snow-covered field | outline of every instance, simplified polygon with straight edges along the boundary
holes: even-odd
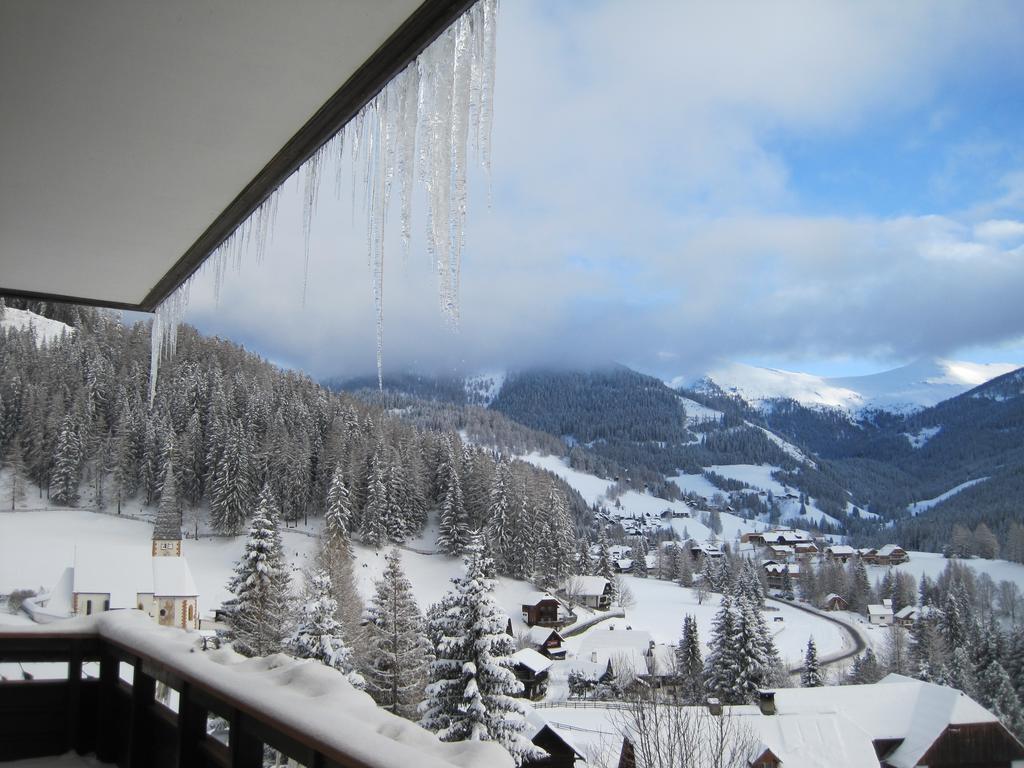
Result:
[[[987,573],[997,584],[1003,580],[1014,582],[1024,591],[1024,565],[1002,560],[989,560],[977,558],[958,560],[957,562],[967,565],[977,573]],[[909,552],[910,560],[906,563],[892,567],[894,568],[909,573],[919,580],[922,574],[926,574],[933,579],[938,577],[950,561],[939,553],[921,552]],[[883,577],[888,568],[880,566],[868,566],[868,573],[872,582]]]

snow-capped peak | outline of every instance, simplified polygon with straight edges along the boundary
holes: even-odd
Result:
[[[932,406],[1018,368],[1020,364],[1006,363],[983,364],[948,360],[936,358],[919,360],[902,367],[870,375],[828,378],[810,374],[731,363],[712,370],[704,378],[727,393],[737,395],[758,408],[773,399],[785,398],[794,400],[808,407],[837,408],[853,414],[871,410],[884,410],[894,412],[911,412]],[[669,382],[671,386],[677,387],[688,383],[683,376]]]

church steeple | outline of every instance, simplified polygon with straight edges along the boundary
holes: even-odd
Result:
[[[153,557],[162,556],[181,557],[181,527],[182,521],[181,512],[177,502],[174,475],[171,462],[168,459],[153,535],[152,553]]]

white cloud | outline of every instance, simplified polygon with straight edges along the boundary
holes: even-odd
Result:
[[[1024,266],[1007,234],[1017,222],[996,211],[982,217],[886,217],[810,215],[801,211],[784,156],[773,148],[779,135],[797,139],[855,132],[883,116],[924,106],[952,73],[966,77],[975,58],[1014,43],[1013,4],[987,6],[983,15],[970,3],[549,3],[521,1],[502,5],[494,144],[494,208],[486,209],[482,178],[473,177],[462,285],[462,329],[453,334],[439,318],[433,272],[418,237],[408,266],[400,256],[396,216],[392,214],[385,287],[385,366],[439,368],[617,359],[644,365],[696,365],[711,358],[795,354],[913,356],[1021,336],[1024,327]],[[323,193],[316,222],[308,300],[302,309],[300,200],[289,191],[266,263],[233,280],[215,308],[210,290],[196,289],[191,317],[204,326],[319,374],[368,372],[374,365],[374,335],[363,221],[351,219],[349,202]],[[1008,195],[1022,185],[1009,173]]]

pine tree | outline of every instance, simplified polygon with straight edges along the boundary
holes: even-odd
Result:
[[[387,555],[387,563],[382,577],[376,582],[374,595],[367,610],[367,659],[366,674],[368,690],[380,706],[407,719],[413,719],[416,715],[432,654],[424,629],[424,620],[414,600],[411,585],[402,568],[399,551],[393,548]]]
[[[742,667],[737,639],[738,614],[730,596],[724,595],[712,625],[710,648],[705,664],[705,688],[708,694],[718,698],[724,703],[745,703],[746,692],[739,686]]]
[[[681,638],[676,653],[676,662],[680,691],[683,703],[692,704],[702,704],[704,686],[703,679],[703,663],[696,620],[694,616],[688,614],[684,618]]]
[[[261,494],[242,557],[235,567],[235,574],[227,586],[235,597],[229,616],[229,636],[237,652],[250,656],[263,656],[280,651],[288,628],[289,596],[290,580],[283,554],[282,543],[278,528],[276,502],[267,483]]]
[[[367,490],[367,499],[362,521],[362,541],[369,547],[376,549],[382,545],[387,537],[388,496],[386,480],[386,473],[380,444],[372,456],[369,482]]]
[[[609,544],[606,532],[602,529],[598,538],[599,554],[598,560],[594,568],[594,574],[606,579],[610,582],[614,580],[614,571],[612,566],[611,557],[609,550]]]
[[[872,684],[878,682],[885,674],[872,649],[868,647],[864,653],[854,659],[847,677],[847,682],[851,684]]]
[[[465,551],[469,538],[469,534],[460,481],[453,464],[449,464],[445,495],[442,503],[437,544],[441,551],[450,556],[458,556]]]
[[[287,650],[298,658],[314,659],[341,672],[353,686],[360,690],[365,687],[365,680],[355,669],[352,652],[346,644],[341,629],[341,625],[336,618],[337,602],[331,596],[331,582],[327,571],[319,570],[309,575],[307,600],[301,608],[295,632],[287,642]]]
[[[507,464],[499,459],[496,465],[489,493],[487,512],[486,534],[495,553],[498,569],[514,578],[521,578],[525,575],[515,566],[522,562],[517,550],[519,545],[510,494]]]
[[[240,422],[231,422],[225,434],[225,442],[213,478],[213,488],[210,519],[213,527],[219,532],[235,535],[242,530],[251,501],[252,492],[251,483],[251,456],[247,439]]]
[[[484,575],[490,566],[483,562],[482,544],[477,536],[467,547],[464,577],[453,580],[455,588],[432,613],[430,633],[436,641],[437,659],[431,664],[430,683],[426,688],[427,698],[421,706],[421,725],[436,732],[444,741],[493,740],[503,745],[519,765],[524,759],[538,759],[547,754],[534,746],[524,734],[526,709],[514,696],[523,690],[511,669],[514,641],[505,633],[506,617],[493,599],[494,582]]]
[[[801,687],[822,687],[824,683],[820,670],[819,659],[813,637],[810,637],[806,649],[803,668],[801,671]]]
[[[54,468],[50,483],[50,497],[55,503],[71,506],[78,502],[82,455],[82,447],[80,437],[71,414],[67,414],[62,422],[54,456]]]
[[[988,709],[1013,733],[1019,736],[1024,733],[1024,710],[1007,672],[998,661],[994,661],[979,675],[978,682],[979,702]]]
[[[332,474],[330,487],[327,496],[327,509],[325,514],[323,532],[325,544],[345,552],[349,551],[351,546],[349,534],[352,516],[352,511],[349,491],[345,485],[343,467],[339,463]]]
[[[17,502],[25,497],[25,467],[20,438],[15,436],[10,444],[6,461],[7,466],[10,471],[10,485],[9,489],[10,509],[14,510]]]

